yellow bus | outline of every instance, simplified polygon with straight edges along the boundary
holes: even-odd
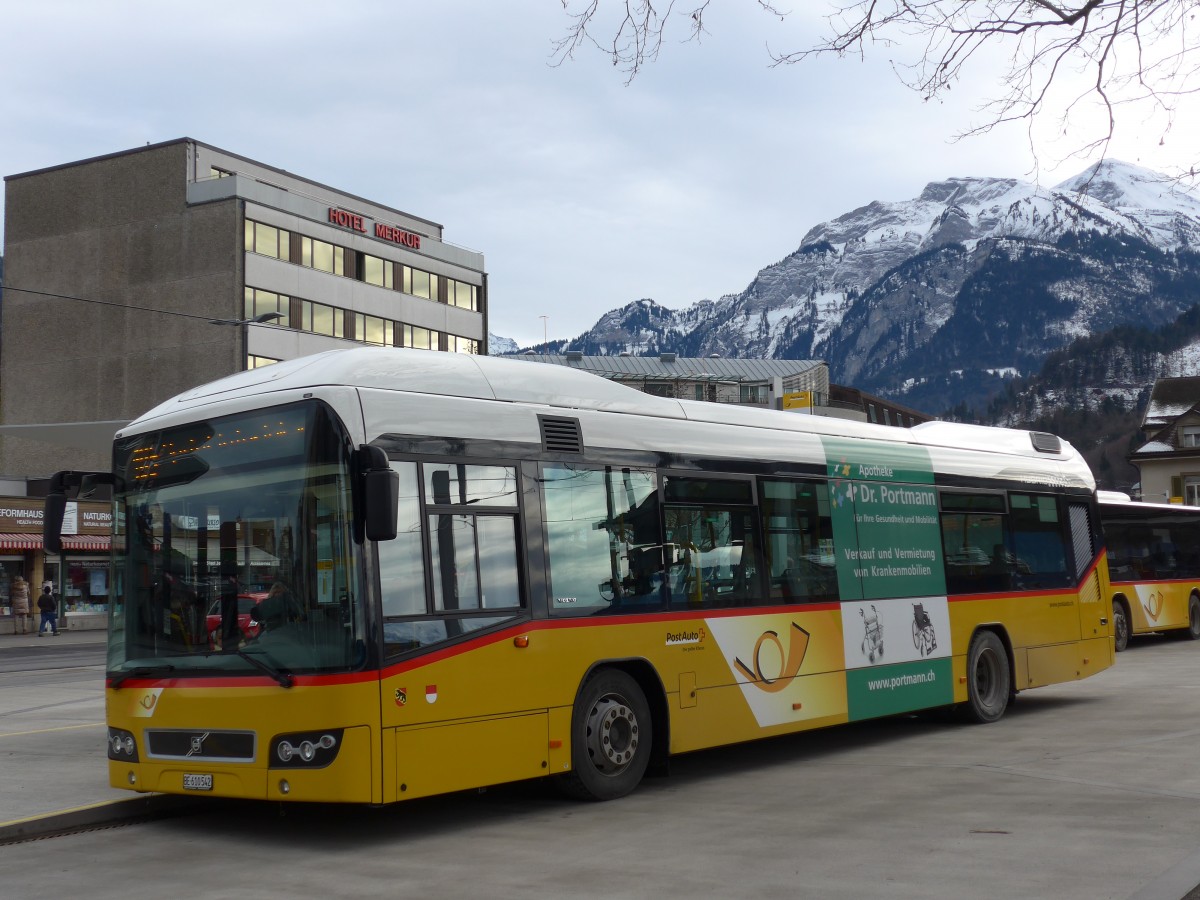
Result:
[[[1111,583],[1111,602],[1116,652],[1125,651],[1130,636],[1155,632],[1168,632],[1192,640],[1200,640],[1200,508],[1180,505],[1133,502],[1127,494],[1100,490],[1098,494],[1102,528],[1105,538]]]
[[[106,702],[110,783],[132,791],[377,804],[550,775],[570,795],[601,800],[624,796],[673,754],[915,710],[955,706],[968,721],[995,722],[1018,691],[1094,675],[1114,661],[1108,585],[1091,473],[1075,450],[1052,435],[933,422],[906,429],[814,416],[653,397],[570,368],[429,351],[358,347],[275,364],[197,388],[150,411],[116,435],[111,474],[115,507]],[[47,506],[47,541],[54,539],[56,513],[81,473],[58,473]]]

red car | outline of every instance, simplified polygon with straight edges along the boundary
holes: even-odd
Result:
[[[256,637],[260,630],[259,624],[251,619],[251,611],[267,596],[265,591],[237,595],[237,623],[244,640]],[[222,601],[219,597],[211,606],[207,615],[206,625],[210,649],[219,649],[221,645],[221,607]]]

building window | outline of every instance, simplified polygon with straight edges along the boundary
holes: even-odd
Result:
[[[472,310],[478,310],[477,287],[471,284],[447,278],[447,301],[449,305]]]
[[[870,422],[874,423],[878,422],[876,408],[874,404],[868,404],[868,418]]]
[[[439,333],[436,331],[409,325],[402,325],[402,336],[403,346],[413,348],[439,350]]]
[[[345,337],[344,330],[344,312],[340,309],[306,300],[301,300],[301,329],[310,332],[340,338]]]
[[[439,276],[417,269],[403,266],[402,291],[415,296],[435,300],[440,300],[439,291]]]
[[[345,249],[338,245],[305,236],[301,236],[301,259],[300,264],[317,270],[339,275],[345,275]]]
[[[366,283],[477,312],[481,306],[480,286],[448,278],[376,256],[251,220],[244,219],[245,251],[272,257],[343,277],[353,277]],[[268,311],[282,314],[278,324],[310,332],[385,346],[399,346],[440,350],[441,332],[404,325],[385,319],[352,313],[323,304],[300,300],[301,314],[298,321],[290,315],[290,297],[247,287],[245,297],[246,317],[250,318]],[[480,348],[477,340],[448,335],[450,351],[477,354]],[[297,255],[293,257],[293,240]]]
[[[891,411],[887,408],[883,408],[883,412],[884,424],[889,426],[892,424],[891,417]]]
[[[1192,506],[1200,506],[1200,478],[1190,476],[1184,478],[1184,488],[1183,501],[1185,505]]]
[[[1183,426],[1180,430],[1180,447],[1200,447],[1200,425],[1191,425],[1189,426]]]
[[[767,385],[748,385],[742,384],[740,391],[741,402],[749,404],[766,404],[767,400]]]
[[[644,387],[644,392],[650,395],[669,398],[674,398],[675,394],[673,385],[668,382],[663,383],[647,382]]]
[[[274,364],[282,360],[263,356],[249,355],[247,361],[247,369],[254,369]]]
[[[245,243],[247,251],[279,259],[290,260],[290,232],[286,230],[247,219],[245,223]]]
[[[355,312],[355,328],[354,335],[356,340],[366,343],[383,346],[394,346],[394,330],[392,321]]]
[[[290,298],[284,295],[253,288],[245,287],[244,318],[251,319],[266,312],[277,312],[281,314],[280,318],[273,320],[273,324],[290,327]]]
[[[395,264],[391,261],[367,254],[363,254],[363,263],[361,271],[363,282],[391,289],[394,287],[394,272]]]
[[[215,179],[229,177],[234,173],[222,169],[215,167],[210,167],[210,178]]]

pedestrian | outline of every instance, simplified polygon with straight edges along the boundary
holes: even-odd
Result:
[[[29,590],[29,584],[19,575],[14,578],[12,586],[12,603],[15,620],[15,634],[27,634],[31,627],[31,610]]]
[[[262,629],[267,630],[280,627],[289,623],[303,621],[303,611],[291,592],[283,582],[275,582],[270,589],[267,596],[251,610],[251,620],[259,624]]]
[[[53,591],[53,584],[50,580],[43,583],[42,592],[37,602],[38,609],[41,613],[38,636],[42,636],[48,625],[54,637],[58,635],[57,613],[58,607],[58,597]]]

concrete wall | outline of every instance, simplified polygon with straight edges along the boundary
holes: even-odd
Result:
[[[0,422],[6,424],[131,419],[174,394],[241,369],[241,329],[211,325],[207,319],[242,315],[242,237],[237,199],[187,207],[187,143],[179,142],[90,162],[11,178],[6,181],[5,224],[6,289],[2,313],[3,346],[0,358]],[[28,439],[0,439],[0,473],[40,476],[60,468],[108,468],[109,455],[93,451],[60,449]],[[91,303],[24,292],[19,289],[72,295]]]

